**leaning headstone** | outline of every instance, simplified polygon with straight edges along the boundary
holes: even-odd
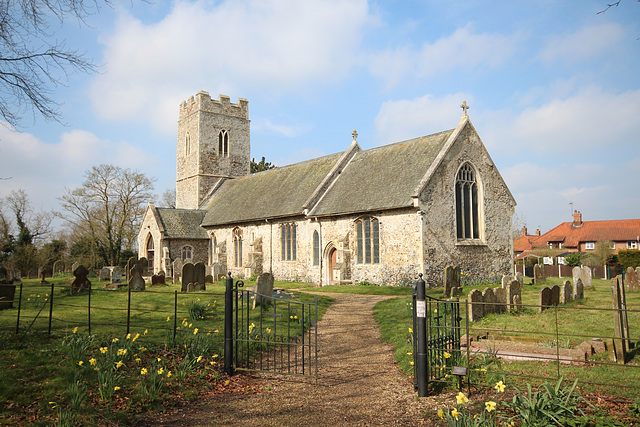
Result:
[[[627,290],[633,290],[638,289],[638,277],[636,274],[636,270],[632,267],[628,267],[626,271],[626,275],[625,278],[627,286]]]
[[[496,301],[496,304],[494,308],[494,313],[505,313],[507,310],[507,292],[505,288],[499,287],[494,289],[493,288],[494,297]]]
[[[495,305],[496,301],[493,289],[486,287],[482,292],[482,297],[484,302],[484,306],[483,315],[491,314],[495,312]]]
[[[99,281],[109,281],[110,279],[110,275],[111,271],[110,269],[105,267],[99,270]]]
[[[617,277],[611,280],[612,300],[614,312],[614,357],[616,362],[624,364],[627,351],[630,349],[630,342],[628,321],[627,314],[626,296],[623,282],[622,275],[618,275]]]
[[[574,287],[574,300],[579,300],[584,299],[584,289],[582,281],[582,279],[578,278],[576,282],[575,280]]]
[[[188,284],[196,282],[195,271],[195,266],[191,263],[186,263],[182,266],[182,270],[181,277],[182,283],[181,292],[188,292],[187,287]]]
[[[572,287],[571,282],[567,280],[564,283],[561,290],[561,304],[565,304],[569,303],[573,301],[573,291]]]
[[[478,289],[474,289],[468,294],[469,310],[469,321],[476,321],[480,320],[483,316],[484,309],[483,308],[483,300],[482,293]]]
[[[133,291],[144,291],[146,287],[144,279],[142,275],[142,266],[136,265],[131,269],[130,273],[131,277],[128,282],[129,288]]]
[[[546,282],[546,279],[544,265],[537,264],[535,265],[534,266],[534,284],[538,284]]]
[[[136,264],[140,270],[141,275],[144,276],[148,276],[149,274],[149,262],[147,258],[145,257],[141,257],[143,258],[139,258]]]
[[[558,306],[560,302],[560,287],[557,285],[555,285],[551,287],[551,304],[554,306]]]
[[[450,265],[446,265],[444,272],[444,295],[449,296],[451,292],[451,287],[460,287],[460,267],[458,266],[455,267]]]
[[[71,285],[71,294],[75,295],[87,290],[91,289],[91,282],[87,278],[89,271],[83,265],[79,265],[73,272],[75,278]]]
[[[205,283],[206,267],[203,262],[199,262],[194,265],[194,275],[195,273],[194,279],[196,279],[193,281],[199,283],[202,288],[202,289],[199,290],[206,290],[205,287]]]
[[[256,284],[256,291],[253,308],[254,308],[260,305],[265,306],[269,305],[273,292],[274,276],[270,273],[262,273],[258,278]]]
[[[6,268],[0,266],[0,280],[7,280],[7,272]]]
[[[552,304],[552,292],[550,288],[548,287],[543,287],[539,292],[539,311],[541,312],[549,308]]]
[[[122,281],[122,269],[118,266],[111,268],[110,275],[110,282],[113,283],[121,283]]]

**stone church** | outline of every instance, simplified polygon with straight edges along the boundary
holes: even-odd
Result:
[[[516,203],[468,117],[466,102],[460,123],[453,129],[367,150],[361,150],[355,130],[352,141],[345,151],[250,175],[250,124],[247,99],[240,99],[236,105],[226,95],[213,100],[207,92],[201,91],[180,104],[177,147],[176,209],[167,209],[148,205],[138,237],[140,256],[148,258],[150,268],[170,274],[185,262],[204,262],[211,274],[220,275],[230,271],[234,277],[247,277],[271,271],[276,280],[300,280],[322,285],[367,282],[388,285],[407,285],[413,283],[420,272],[432,287],[441,284],[445,265],[454,264],[475,277],[510,273],[512,258],[511,220]]]

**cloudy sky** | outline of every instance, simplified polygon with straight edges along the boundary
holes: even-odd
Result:
[[[27,116],[17,131],[0,126],[0,178],[0,198],[14,189],[25,188],[35,209],[59,210],[58,197],[83,181],[83,171],[102,162],[137,169],[156,179],[156,193],[175,186],[176,125],[179,103],[200,90],[250,101],[252,157],[284,165],[347,149],[355,127],[360,145],[365,149],[452,128],[460,121],[462,100],[470,104],[469,116],[516,199],[517,212],[531,230],[540,227],[543,232],[571,218],[571,208],[582,211],[584,220],[640,218],[640,117],[640,3],[628,0],[600,15],[608,0],[463,1],[255,0],[144,2],[121,0],[88,19],[86,28],[73,21],[53,25],[54,37],[86,53],[100,65],[96,74],[74,74],[53,94],[62,104],[65,125]]]

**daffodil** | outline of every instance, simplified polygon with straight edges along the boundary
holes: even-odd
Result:
[[[107,353],[108,349],[107,347],[100,347],[100,350],[102,354],[103,354]]]
[[[142,368],[141,371],[141,375],[146,375],[148,372],[149,371],[145,368]]]
[[[454,408],[451,412],[451,416],[457,420],[458,419],[460,415],[456,408]]]
[[[440,408],[437,412],[437,416],[442,419],[444,418],[444,411],[441,409]]]
[[[447,359],[451,357],[451,354],[447,352],[444,352],[444,358]]]
[[[114,391],[117,391],[121,389],[119,386],[114,386]]]
[[[125,364],[121,361],[118,361],[116,365],[116,368],[119,368],[123,366]]]
[[[167,371],[167,375],[166,373],[167,378],[171,377],[172,375],[171,371]]]
[[[128,333],[126,336],[127,341],[129,339],[131,339],[131,333]]]
[[[77,333],[78,329],[78,327],[74,327],[72,331],[74,334]]]
[[[84,362],[83,361],[79,361],[78,364],[80,366],[82,366]]]
[[[461,392],[460,391],[456,397],[457,404],[464,404],[468,402],[468,398]]]
[[[158,369],[157,373],[160,375],[162,375],[164,373],[164,369],[163,368],[159,368],[161,369]]]
[[[486,402],[485,403],[485,408],[487,412],[491,412],[495,410],[497,405],[496,402],[490,401]]]
[[[120,340],[117,338],[113,338],[112,342],[114,343]]]
[[[413,333],[413,329],[412,328],[408,328],[408,332],[411,333]]]
[[[494,387],[498,392],[504,392],[504,391],[506,387],[502,380],[497,383],[496,384]]]
[[[193,332],[193,333],[195,336],[198,332],[198,328],[195,328]]]
[[[198,356],[197,361],[198,362],[200,362],[202,360],[203,356]]]
[[[97,362],[95,358],[93,358],[89,359],[90,366],[91,365],[93,366],[96,365]]]

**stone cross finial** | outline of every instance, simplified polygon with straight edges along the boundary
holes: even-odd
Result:
[[[357,138],[358,134],[355,128],[352,133],[353,139],[353,141],[357,141]]]
[[[463,109],[463,117],[468,117],[467,111],[470,107],[467,104],[465,100],[461,105],[460,107]]]

